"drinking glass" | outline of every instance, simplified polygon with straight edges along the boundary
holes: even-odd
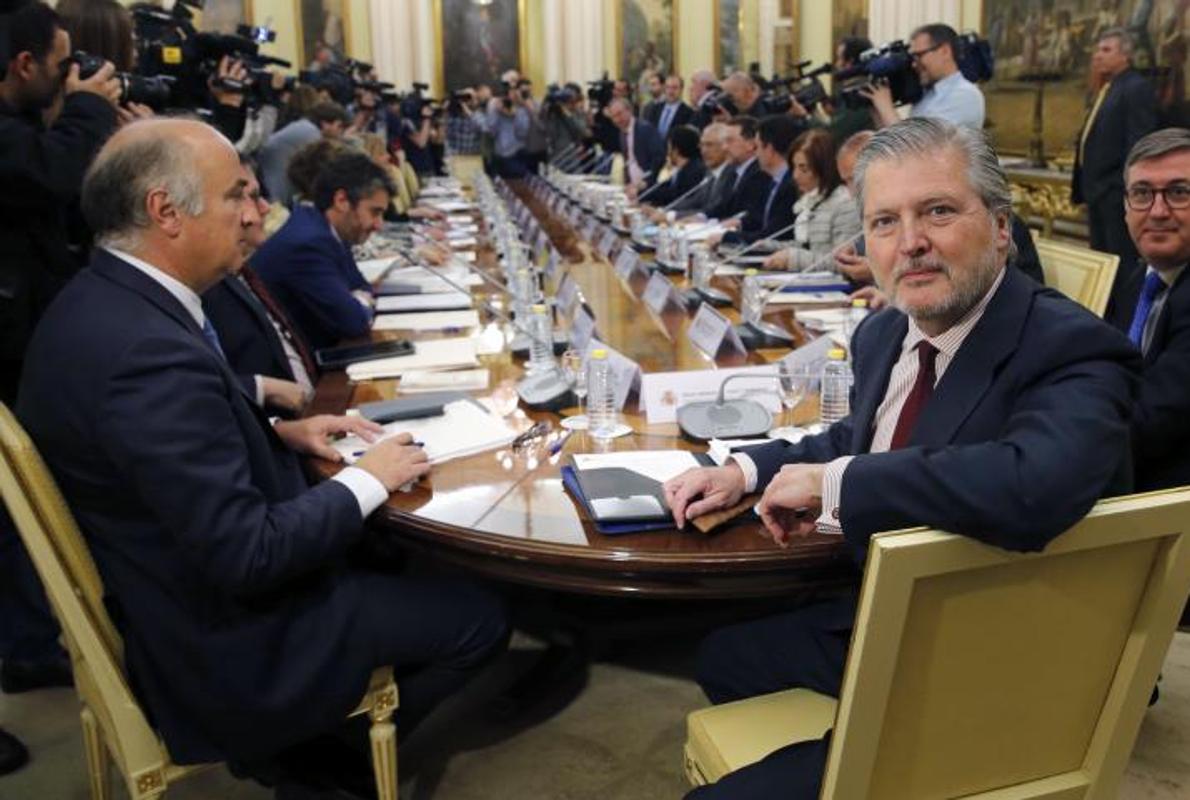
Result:
[[[588,392],[586,364],[584,358],[584,354],[578,350],[570,349],[563,353],[561,359],[561,366],[567,381],[578,399],[580,414],[563,419],[562,426],[570,430],[586,430],[588,426],[588,418],[585,413],[584,406],[584,401]]]
[[[780,395],[782,403],[787,412],[792,414],[811,393],[815,378],[814,370],[807,364],[794,364],[784,360],[778,362],[778,375],[780,387]]]

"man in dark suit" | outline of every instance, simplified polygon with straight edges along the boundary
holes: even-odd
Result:
[[[699,139],[699,152],[706,170],[706,175],[710,180],[698,191],[675,203],[671,208],[680,215],[690,213],[700,213],[709,218],[720,205],[729,201],[735,184],[735,166],[729,162],[726,146],[727,126],[721,123],[713,123],[704,128]]]
[[[680,126],[671,130],[668,140],[668,159],[671,169],[668,179],[647,191],[647,202],[654,207],[661,208],[678,199],[693,193],[696,188],[701,186],[706,175],[706,169],[700,157],[698,130],[690,126]]]
[[[335,345],[343,339],[366,336],[370,330],[374,304],[370,286],[359,271],[349,248],[362,243],[382,226],[384,213],[396,189],[386,172],[362,153],[344,153],[326,163],[315,182],[313,206],[296,206],[287,222],[254,255],[249,263],[286,310],[308,344],[315,349]]]
[[[730,244],[748,244],[780,234],[780,238],[790,238],[793,232],[789,229],[794,219],[793,207],[799,193],[792,180],[788,156],[800,129],[796,122],[786,115],[774,115],[762,119],[757,128],[758,141],[757,160],[760,170],[757,176],[741,183],[739,191],[741,204],[738,209],[745,213],[733,230],[728,230],[720,241]],[[717,243],[712,236],[712,245]]]
[[[708,213],[709,218],[727,219],[746,210],[749,200],[768,187],[767,178],[757,162],[758,141],[757,136],[758,121],[752,117],[737,116],[724,123],[726,130],[724,144],[735,173],[729,195]]]
[[[684,81],[679,75],[671,75],[664,80],[664,95],[662,100],[649,105],[642,117],[657,129],[662,138],[668,141],[669,132],[677,126],[690,124],[694,116],[694,110],[682,100]]]
[[[377,427],[349,417],[321,416],[273,425],[241,388],[198,298],[239,262],[254,213],[233,147],[213,129],[196,121],[160,119],[135,123],[116,134],[100,152],[83,188],[83,210],[102,250],[56,299],[33,337],[17,412],[54,474],[96,559],[113,619],[122,635],[130,682],[177,763],[229,760],[256,765],[293,746],[337,728],[362,695],[374,668],[395,664],[402,694],[398,719],[405,732],[499,648],[508,632],[497,602],[468,584],[381,573],[352,565],[348,559],[363,535],[362,521],[396,488],[429,472],[428,461],[406,435],[376,443],[357,463],[311,489],[304,479],[297,453],[334,457],[326,437],[349,430],[371,435]]]
[[[257,274],[245,263],[236,273],[225,278],[205,292],[202,297],[204,311],[213,324],[228,362],[240,378],[247,391],[262,407],[284,414],[300,413],[312,395],[318,372],[310,349]],[[259,182],[253,170],[247,165],[242,165],[242,175],[247,182],[245,194],[254,205],[259,219],[263,221],[269,212],[269,203],[263,199]],[[248,257],[262,246],[266,238],[263,226],[254,220],[245,231],[248,248],[243,256]]]
[[[765,491],[756,509],[778,543],[818,530],[840,534],[859,565],[863,563],[869,538],[879,531],[922,525],[958,532],[1010,550],[1039,550],[1083,516],[1101,495],[1128,489],[1129,420],[1140,364],[1126,338],[1066,298],[1005,267],[1011,250],[1009,185],[993,151],[979,133],[932,118],[912,118],[878,132],[860,156],[856,179],[872,270],[894,306],[869,317],[853,337],[854,384],[850,416],[797,444],[777,442],[749,449],[721,467],[690,471],[665,485],[678,526],[693,516],[734,504],[746,492]],[[855,593],[780,616],[727,628],[712,635],[700,651],[699,680],[715,703],[801,686],[838,696],[855,608]],[[767,758],[689,795],[693,798],[817,797],[828,748],[826,739],[785,747]]]
[[[635,117],[631,103],[623,98],[617,98],[610,103],[605,112],[620,132],[620,152],[624,154],[627,190],[631,196],[654,184],[665,161],[666,153],[664,141],[652,125]]]
[[[1135,143],[1157,127],[1155,94],[1150,82],[1131,67],[1133,40],[1127,31],[1115,27],[1101,33],[1092,57],[1092,69],[1104,82],[1080,131],[1072,180],[1072,201],[1087,204],[1092,249],[1117,254],[1121,259],[1104,319],[1122,328],[1129,323],[1132,311],[1119,297],[1122,287],[1132,283],[1140,271],[1136,250],[1124,222],[1124,159]]]

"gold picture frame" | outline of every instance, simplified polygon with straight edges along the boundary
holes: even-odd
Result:
[[[436,44],[433,93],[438,96],[444,95],[448,90],[446,71],[447,67],[445,54],[448,48],[447,33],[444,24],[444,7],[446,3],[465,3],[471,0],[432,0],[432,25]],[[527,0],[495,0],[488,5],[505,7],[515,1],[516,7],[516,65],[509,67],[503,67],[501,71],[514,68],[525,77],[529,66],[528,47]],[[495,89],[499,79],[498,73],[485,80],[462,81],[459,85],[473,85],[477,83],[491,83]]]
[[[680,68],[679,28],[680,22],[678,0],[617,0],[614,6],[615,16],[614,27],[620,55],[615,64],[616,76],[633,84],[639,82],[640,75],[648,66],[650,55],[646,52],[642,57],[641,66],[630,63],[633,47],[637,45],[644,47],[666,42],[664,37],[655,36],[658,32],[648,29],[648,19],[656,17],[663,21],[668,19],[669,34],[668,39],[668,63],[654,52],[653,57],[661,62],[661,72],[667,73]],[[628,42],[625,36],[625,11],[631,5],[635,14],[644,19],[646,25],[645,34],[648,38],[641,42]],[[656,6],[644,10],[641,4]],[[646,11],[656,11],[660,14],[649,15]]]
[[[296,69],[303,70],[308,68],[313,57],[315,48],[323,42],[319,39],[311,39],[308,32],[311,16],[328,13],[327,4],[331,3],[338,7],[337,20],[340,30],[338,47],[331,45],[336,55],[337,59],[341,61],[351,57],[351,0],[293,0],[295,29],[298,37],[298,63]],[[321,23],[324,33],[329,22],[324,19]]]

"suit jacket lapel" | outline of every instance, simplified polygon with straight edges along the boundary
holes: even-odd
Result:
[[[1144,361],[1147,366],[1156,360],[1161,354],[1164,348],[1164,343],[1167,338],[1174,310],[1175,295],[1181,292],[1189,291],[1186,277],[1190,267],[1182,270],[1172,286],[1167,290],[1167,294],[1154,328],[1151,342],[1148,350],[1144,355]]]
[[[922,412],[910,438],[908,445],[940,446],[950,443],[961,425],[982,399],[997,373],[1001,364],[1015,352],[1026,317],[1031,309],[1035,288],[1018,270],[1008,268],[1000,286],[986,308],[982,317],[964,341]]]
[[[886,393],[892,368],[899,357],[902,344],[908,328],[907,318],[898,312],[895,321],[890,325],[886,336],[875,344],[871,353],[864,353],[863,360],[865,367],[861,381],[857,380],[855,402],[852,412],[853,424],[853,453],[865,453],[869,450],[874,432],[874,416]]]
[[[276,361],[289,372],[289,360],[280,341],[280,336],[277,332],[269,315],[263,304],[239,278],[230,275],[226,280],[232,293],[248,308],[264,331],[264,337]]]

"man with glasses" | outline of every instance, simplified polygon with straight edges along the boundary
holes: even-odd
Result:
[[[955,49],[958,36],[954,29],[944,24],[930,24],[917,28],[911,36],[910,47],[914,67],[925,90],[922,99],[913,105],[910,112],[910,117],[933,117],[978,130],[982,129],[985,117],[985,100],[980,90],[962,74],[958,68]],[[898,122],[899,117],[893,103],[891,91],[887,85],[875,85],[863,92],[872,101],[874,114],[879,128]]]

